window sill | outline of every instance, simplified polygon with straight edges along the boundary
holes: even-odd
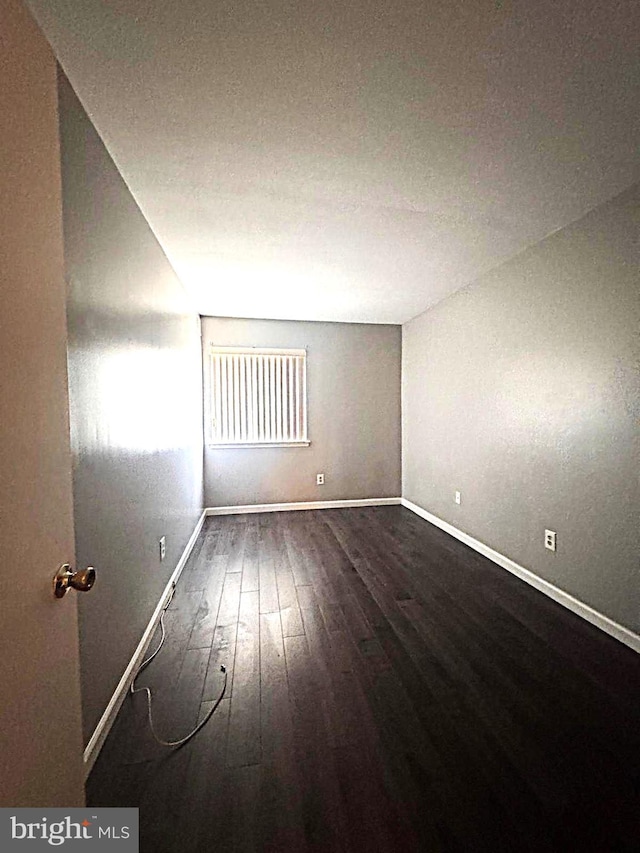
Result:
[[[208,445],[211,449],[231,449],[248,448],[252,449],[257,448],[271,448],[294,447],[305,447],[309,446],[311,442],[307,440],[305,441],[293,441],[271,442],[242,442],[220,443],[215,443],[209,442]]]

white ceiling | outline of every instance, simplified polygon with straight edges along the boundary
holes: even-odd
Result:
[[[401,323],[508,258],[640,180],[640,2],[632,0],[186,0],[31,0],[30,4],[76,90],[200,313],[233,316]]]

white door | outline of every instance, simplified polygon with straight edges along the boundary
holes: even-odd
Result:
[[[19,0],[3,0],[0,15],[0,487],[0,797],[0,806],[81,806],[84,801],[76,591],[59,600],[54,597],[52,580],[60,563],[74,563],[73,509],[66,364],[66,332],[56,74],[56,64],[51,50]]]

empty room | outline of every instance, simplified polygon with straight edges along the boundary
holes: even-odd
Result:
[[[467,0],[316,2],[183,0],[4,0],[0,3],[1,383],[0,505],[3,544],[0,679],[0,844],[3,849],[106,846],[149,853],[229,851],[364,851],[618,853],[640,849],[640,6],[630,0]]]

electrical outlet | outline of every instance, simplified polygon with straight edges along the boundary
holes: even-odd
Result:
[[[324,473],[318,473],[316,477],[316,484],[319,485],[324,485],[325,480],[324,477],[325,477]]]
[[[165,559],[166,553],[166,540],[165,536],[162,536],[159,541],[159,555],[161,563]]]
[[[455,491],[455,497],[454,499],[456,504],[459,505],[461,504],[461,495],[460,491]]]
[[[554,552],[556,551],[556,541],[557,533],[554,531],[545,528],[544,542],[545,548],[546,548]]]

